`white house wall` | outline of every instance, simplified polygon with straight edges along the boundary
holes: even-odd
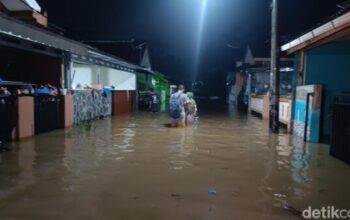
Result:
[[[115,90],[120,90],[118,91],[127,90],[136,90],[136,75],[133,73],[113,69],[109,68],[105,68],[103,69],[105,70],[100,73],[105,77],[101,77],[101,80],[105,80],[106,81],[101,81],[104,85],[111,86],[113,85],[115,88]]]
[[[74,63],[72,72],[74,76],[72,83],[73,88],[78,84],[85,85],[89,85],[93,83],[101,83],[105,86],[114,86],[116,90],[122,91],[127,90],[136,90],[136,74],[128,72],[114,69],[95,65],[79,64]]]
[[[73,64],[72,77],[72,87],[74,88],[79,84],[83,86],[92,84],[93,83],[97,83],[98,81],[97,74],[98,76],[97,70],[98,72],[98,67],[94,65],[77,64]]]

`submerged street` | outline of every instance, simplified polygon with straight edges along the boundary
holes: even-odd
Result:
[[[304,210],[309,206],[318,207],[331,205],[340,208],[346,208],[350,194],[348,185],[350,178],[350,169],[348,165],[329,156],[329,146],[305,143],[284,134],[276,135],[269,133],[267,122],[254,117],[225,112],[220,114],[202,114],[196,126],[183,129],[174,129],[167,126],[169,122],[167,115],[146,113],[137,113],[133,115],[113,117],[80,125],[68,130],[58,130],[16,143],[9,144],[12,150],[0,155],[0,220],[33,219],[146,219],[150,220],[165,219],[187,219],[191,220],[216,219],[300,219],[299,210]]]
[[[104,1],[80,0],[0,0],[0,220],[287,220],[310,219],[350,219],[350,0],[251,0],[148,0],[108,0]]]

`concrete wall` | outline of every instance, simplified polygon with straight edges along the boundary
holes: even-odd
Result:
[[[113,113],[111,114],[116,115],[120,115],[128,113],[134,112],[136,108],[136,92],[134,91],[113,91],[112,94],[112,102],[113,108],[112,106]]]
[[[101,83],[105,86],[114,86],[116,90],[120,91],[129,90],[136,90],[136,74],[124,71],[114,69],[101,66],[94,65],[78,64],[74,63],[73,68],[74,78],[72,83],[73,87],[80,83],[82,86],[89,85],[93,83]]]
[[[92,120],[97,119],[101,117],[106,117],[112,115],[112,96],[110,95],[106,97],[94,91],[90,90],[76,90],[73,97],[74,113],[74,124],[78,124],[83,122]]]
[[[103,68],[101,74],[101,81],[104,85],[111,86],[113,85],[118,91],[131,90],[136,90],[136,74],[119,70],[117,70],[109,68]]]
[[[72,69],[73,74],[72,79],[73,79],[72,84],[73,88],[74,88],[79,84],[83,86],[92,84],[93,83],[97,83],[98,81],[97,74],[98,76],[98,66],[93,65],[75,64],[73,66],[73,71]]]
[[[330,118],[332,100],[335,94],[346,91],[350,91],[350,42],[338,42],[334,43],[311,49],[306,54],[305,83],[306,84],[321,84],[325,86],[323,109],[322,132],[323,136],[329,136],[331,131],[331,116]]]

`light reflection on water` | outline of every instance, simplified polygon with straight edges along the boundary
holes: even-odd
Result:
[[[221,115],[201,115],[199,124],[194,127],[183,129],[173,129],[165,126],[168,121],[167,115],[140,113],[135,115],[116,117],[81,125],[65,131],[61,130],[37,136],[33,139],[12,144],[13,151],[0,155],[0,219],[20,219],[24,215],[31,219],[97,219],[229,219],[234,216],[240,219],[298,219],[282,207],[285,203],[299,211],[311,205],[315,207],[333,205],[345,208],[350,202],[350,190],[347,186],[350,179],[350,167],[328,156],[328,146],[324,145],[308,144],[287,135],[270,135],[266,121],[237,114]],[[208,190],[217,190],[215,198],[208,197]]]

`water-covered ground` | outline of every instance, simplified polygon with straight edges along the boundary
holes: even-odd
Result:
[[[73,219],[143,220],[268,219],[300,219],[299,212],[309,206],[318,207],[331,205],[340,208],[350,208],[350,166],[343,163],[329,156],[329,149],[328,145],[305,144],[287,135],[275,135],[269,134],[266,122],[251,116],[241,116],[237,114],[202,114],[196,128],[176,129],[165,126],[169,121],[165,114],[138,113],[133,115],[109,118],[65,130],[59,130],[11,145],[12,151],[0,154],[0,220],[30,219],[37,220]]]

